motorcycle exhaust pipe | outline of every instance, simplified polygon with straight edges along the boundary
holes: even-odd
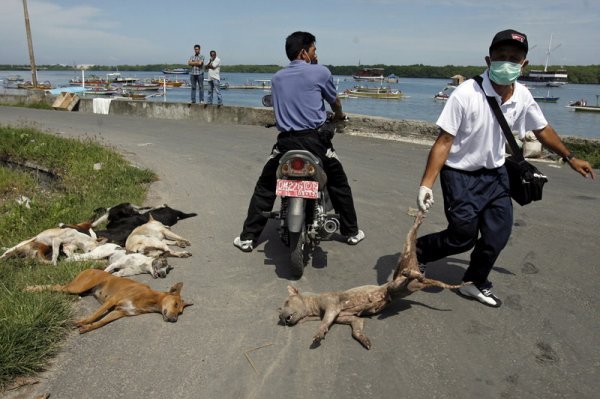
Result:
[[[338,219],[334,218],[329,218],[324,222],[323,226],[323,230],[324,230],[326,234],[332,234],[336,232],[340,227],[340,223]]]

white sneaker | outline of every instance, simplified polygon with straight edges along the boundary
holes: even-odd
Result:
[[[356,245],[365,238],[365,235],[363,231],[361,230],[360,229],[356,235],[347,237],[347,243],[350,245]]]
[[[236,237],[233,242],[233,245],[239,249],[244,252],[252,252],[253,248],[253,240],[241,240],[240,237]]]
[[[500,299],[493,294],[491,290],[492,285],[490,283],[485,286],[479,287],[478,288],[475,284],[471,284],[463,286],[458,289],[458,293],[462,296],[468,299],[473,299],[477,300],[485,305],[492,307],[500,307],[502,303]]]

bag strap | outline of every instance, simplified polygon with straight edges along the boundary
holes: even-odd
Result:
[[[474,80],[478,83],[485,95],[487,100],[499,123],[506,138],[509,145],[510,145],[513,158],[519,161],[523,161],[524,159],[522,151],[518,146],[516,141],[495,97],[487,96],[483,87],[483,78],[479,75],[472,78]]]

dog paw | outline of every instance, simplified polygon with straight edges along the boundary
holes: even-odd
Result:
[[[88,326],[83,326],[79,328],[79,333],[82,334],[86,333],[92,329]]]
[[[370,350],[371,346],[371,342],[370,341],[366,336],[362,335],[356,339],[368,350]]]
[[[179,253],[181,254],[180,257],[183,258],[191,257],[192,255],[192,253],[186,251]]]

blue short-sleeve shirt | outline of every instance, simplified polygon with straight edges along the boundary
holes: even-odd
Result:
[[[331,72],[325,66],[307,63],[302,60],[294,60],[285,68],[275,73],[272,79],[272,96],[277,128],[283,132],[316,129],[326,121],[326,112],[324,100],[331,104],[335,103],[337,95]]]

